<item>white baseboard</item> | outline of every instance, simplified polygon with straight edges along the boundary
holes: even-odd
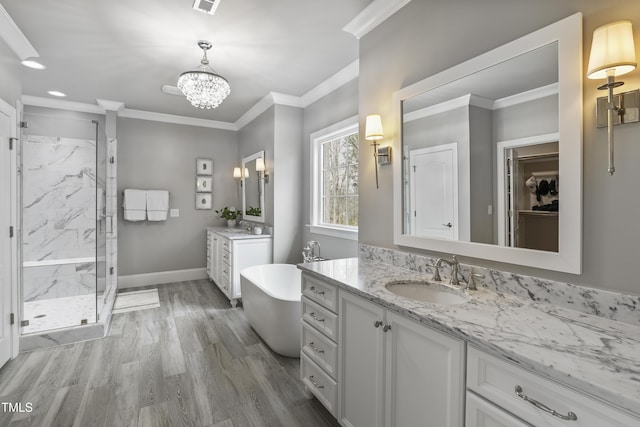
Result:
[[[206,268],[196,268],[194,269],[190,269],[140,274],[121,276],[118,277],[118,289],[142,287],[144,286],[155,285],[185,281],[205,279],[207,278]]]

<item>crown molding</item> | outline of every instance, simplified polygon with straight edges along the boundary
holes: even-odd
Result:
[[[106,100],[100,99],[96,99],[97,104],[101,107],[106,111],[113,111],[117,112],[121,111],[124,107],[124,102]]]
[[[82,112],[96,114],[105,114],[106,111],[116,111],[119,117],[169,123],[210,128],[237,131],[238,129],[233,123],[197,118],[153,112],[124,108],[124,103],[115,101],[97,100],[100,105],[84,103],[26,95],[22,95],[22,101],[24,105],[61,109],[71,111]]]
[[[21,61],[30,58],[39,57],[39,55],[35,49],[9,15],[2,5],[0,5],[0,36]]]
[[[238,129],[234,123],[182,116],[132,109],[124,108],[118,113],[118,117],[142,120],[155,121],[160,122],[194,126],[217,129],[237,131]]]
[[[453,110],[459,108],[471,105],[471,98],[476,95],[467,94],[459,97],[417,110],[403,114],[403,122],[409,122]]]
[[[52,108],[61,109],[71,111],[82,112],[96,114],[104,114],[105,110],[101,107],[97,105],[59,99],[47,98],[28,95],[22,95],[22,101],[24,105]]]
[[[276,92],[270,92],[254,105],[237,120],[233,123],[153,112],[149,111],[129,109],[124,107],[124,102],[96,99],[98,105],[88,104],[70,101],[23,95],[23,102],[27,105],[55,108],[99,114],[103,114],[107,111],[116,111],[119,117],[179,124],[236,131],[241,129],[248,124],[273,105],[281,105],[304,108],[323,98],[342,86],[357,78],[359,74],[359,60],[355,60],[323,82],[319,84],[300,97]]]
[[[274,100],[271,92],[266,95],[252,107],[246,112],[234,123],[237,129],[241,129],[252,121],[269,108],[274,104]]]
[[[356,60],[351,63],[306,93],[301,97],[302,105],[303,107],[307,107],[320,99],[353,80],[359,76],[359,60]]]
[[[236,129],[241,129],[248,124],[273,105],[282,105],[300,108],[305,108],[349,82],[353,80],[359,76],[359,60],[355,60],[323,82],[319,84],[300,97],[276,92],[270,92],[266,95],[252,107],[235,122]]]
[[[492,109],[494,110],[512,106],[558,94],[559,92],[559,87],[558,83],[552,83],[552,84],[527,91],[503,98],[495,100]]]
[[[374,0],[343,28],[343,30],[354,35],[358,39],[359,39],[378,26],[392,15],[412,0]]]
[[[471,105],[490,110],[497,110],[517,105],[558,94],[558,83],[554,83],[549,85],[537,88],[503,98],[495,100],[472,94],[468,94],[431,106],[420,109],[403,115],[403,122],[409,122],[462,107]]]

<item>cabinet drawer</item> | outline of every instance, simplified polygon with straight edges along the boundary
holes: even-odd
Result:
[[[328,373],[333,379],[337,379],[337,344],[327,338],[304,320],[302,322],[302,349],[308,357],[312,359],[318,365]]]
[[[303,275],[302,286],[302,294],[312,300],[334,312],[337,313],[338,301],[338,296],[337,287],[308,276]]]
[[[589,396],[527,371],[470,346],[468,347],[467,388],[510,412],[527,422],[540,427],[552,426],[597,427],[627,427],[640,424],[640,419]],[[570,416],[569,412],[575,414],[576,420],[563,420],[559,416]],[[556,411],[556,415],[545,412],[541,405]],[[516,388],[520,395],[516,395]],[[537,407],[534,402],[538,402]]]
[[[323,333],[335,342],[337,342],[338,329],[337,324],[337,315],[325,308],[303,296],[302,299],[302,318],[317,329]]]
[[[329,411],[332,415],[336,416],[337,400],[337,383],[332,379],[319,367],[309,358],[302,352],[300,363],[302,381],[306,386]]]
[[[504,410],[479,397],[472,392],[467,391],[466,396],[466,412],[465,427],[529,427],[530,425],[525,423]]]

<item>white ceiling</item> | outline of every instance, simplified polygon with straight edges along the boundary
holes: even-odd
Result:
[[[358,43],[354,36],[341,29],[372,1],[370,0],[326,0],[321,2],[308,0],[222,0],[214,16],[192,10],[193,0],[73,0],[55,1],[29,0],[2,0],[2,5],[40,55],[39,60],[48,67],[45,71],[39,71],[23,68],[23,94],[48,98],[47,90],[58,90],[67,94],[66,100],[92,104],[101,99],[124,102],[126,108],[230,122],[234,122],[269,92],[301,96],[358,58]],[[175,85],[180,72],[195,68],[203,55],[196,42],[201,39],[210,40],[214,45],[208,56],[213,68],[230,81],[231,95],[215,110],[203,110],[192,107],[184,97],[162,94],[161,85]]]

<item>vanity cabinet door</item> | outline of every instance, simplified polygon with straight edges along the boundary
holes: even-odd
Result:
[[[219,239],[218,235],[211,231],[207,231],[207,271],[209,278],[213,281],[217,283],[219,279],[218,276],[218,266],[219,262],[218,257],[218,247]]]
[[[339,296],[340,348],[341,355],[339,380],[340,420],[345,427],[396,427],[425,425],[443,427],[462,427],[464,407],[464,342],[401,316],[365,299],[341,290]]]
[[[340,405],[339,412],[341,425],[348,427],[382,427],[383,423],[384,373],[384,366],[383,362],[384,350],[383,346],[384,338],[383,326],[384,314],[383,308],[347,292],[339,291],[340,350],[341,349],[339,384],[340,388],[339,395]]]
[[[385,409],[386,427],[423,425],[426,419],[429,426],[462,427],[464,419],[464,372],[465,368],[464,353],[464,341],[457,339],[411,320],[400,316],[394,312],[387,311],[385,339],[386,355],[386,405]]]

